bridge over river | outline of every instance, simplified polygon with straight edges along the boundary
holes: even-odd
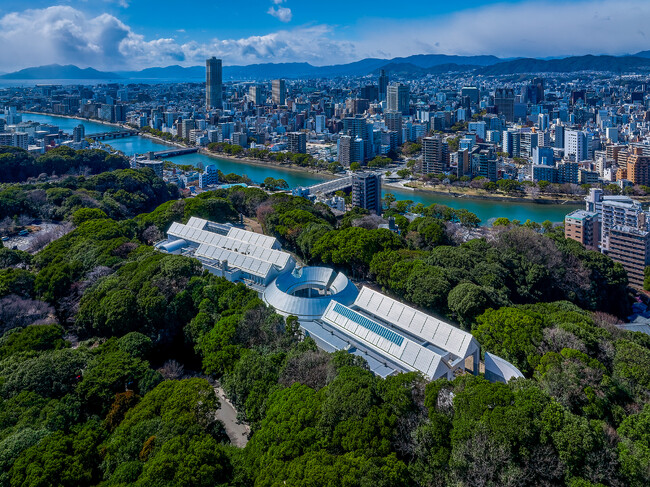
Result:
[[[140,133],[136,130],[121,130],[119,131],[107,132],[91,134],[86,135],[86,137],[95,140],[109,140],[128,137],[134,136]]]

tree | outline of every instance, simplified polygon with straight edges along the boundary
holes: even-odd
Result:
[[[475,284],[469,282],[465,282],[459,284],[450,291],[447,302],[449,309],[454,313],[460,322],[467,328],[471,326],[476,316],[489,307],[491,300],[484,288]]]
[[[489,309],[476,318],[477,327],[473,330],[473,334],[485,350],[500,356],[514,365],[525,374],[530,375],[537,362],[537,348],[543,337],[542,332],[544,325],[542,318],[535,313],[510,307],[505,307],[497,310]]]
[[[355,172],[360,170],[361,169],[361,165],[360,163],[355,161],[350,164],[350,170]]]
[[[81,208],[73,213],[71,220],[74,225],[78,226],[86,221],[94,219],[103,219],[108,217],[105,212],[97,208]]]
[[[650,291],[650,266],[644,268],[644,281],[643,286],[644,290],[649,291]]]

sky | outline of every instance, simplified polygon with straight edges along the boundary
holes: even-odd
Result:
[[[0,0],[0,72],[56,63],[116,71],[177,64],[187,66],[203,64],[207,57],[218,56],[228,66],[272,62],[308,62],[314,65],[341,64],[369,57],[389,58],[419,54],[495,55],[501,57],[550,57],[587,54],[627,54],[650,49],[650,0],[589,0],[569,1],[547,0],[466,1],[415,0],[396,2],[392,0],[328,0],[324,2],[305,0],[188,0],[61,0],[55,3],[45,0]]]

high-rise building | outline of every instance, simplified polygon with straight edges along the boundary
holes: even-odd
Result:
[[[276,79],[272,81],[272,99],[274,104],[281,106],[286,104],[286,87],[284,79]]]
[[[355,207],[360,207],[379,214],[381,213],[381,176],[370,172],[356,173],[352,176],[352,205]]]
[[[222,108],[222,60],[215,57],[206,60],[206,109],[210,110],[214,108],[218,109]]]
[[[521,152],[521,135],[519,131],[514,129],[510,129],[503,132],[503,152],[507,153],[511,157],[519,157]]]
[[[378,80],[378,90],[379,100],[382,101],[386,100],[387,96],[388,77],[386,74],[385,70],[381,69],[380,74]]]
[[[80,124],[74,128],[73,131],[73,142],[78,143],[84,140],[85,136],[85,129],[84,125]]]
[[[294,153],[306,153],[306,133],[302,132],[292,132],[288,134],[288,151]]]
[[[204,167],[203,173],[199,173],[199,187],[204,188],[209,185],[218,184],[218,169],[216,165],[211,164]]]
[[[577,130],[566,130],[564,136],[565,143],[564,148],[564,156],[576,162],[579,162],[585,160],[587,156],[585,132]]]
[[[443,173],[447,170],[445,162],[443,158],[443,143],[440,136],[435,136],[431,137],[424,137],[422,140],[422,153],[423,155],[421,172],[424,174],[439,174]]]
[[[626,271],[629,283],[633,287],[639,289],[643,289],[644,277],[644,270],[650,263],[650,232],[632,227],[622,226],[613,226],[610,231],[606,253],[613,260],[622,264]]]
[[[323,133],[326,129],[326,119],[325,115],[319,114],[320,115],[315,115],[314,120],[315,118],[315,131],[318,133]]]
[[[356,162],[362,163],[364,160],[364,141],[360,138],[347,135],[339,137],[338,146],[338,162],[345,167],[349,167],[351,163]]]
[[[393,131],[397,132],[398,136],[397,144],[401,145],[403,141],[402,138],[402,114],[397,111],[390,111],[385,114],[385,121],[386,127],[389,131]]]
[[[577,210],[565,216],[565,238],[575,240],[583,244],[589,250],[597,250],[600,243],[600,221],[598,213],[584,210]]]
[[[626,178],[636,185],[650,185],[650,156],[643,155],[643,149],[639,147],[635,147],[632,154],[627,157],[627,171]]]
[[[469,97],[470,103],[475,105],[478,104],[479,98],[479,89],[473,86],[466,86],[461,88],[461,97]]]
[[[262,91],[262,86],[258,85],[253,85],[249,87],[249,100],[256,105],[259,105],[263,104]]]
[[[567,216],[568,226],[565,222],[565,236],[581,242],[590,249],[595,246],[589,239],[589,235],[584,234],[590,230],[585,228],[587,224],[591,225],[593,234],[592,239],[597,242],[601,252],[605,253],[615,261],[621,263],[625,269],[631,286],[639,289],[643,288],[644,270],[650,263],[650,232],[648,232],[649,214],[643,210],[641,204],[627,196],[604,196],[602,189],[592,188],[586,199],[586,212],[574,212]],[[576,214],[579,218],[573,218]],[[597,236],[599,231],[599,241]]]
[[[514,90],[510,88],[500,88],[495,91],[494,102],[498,114],[503,114],[506,121],[509,122],[514,122]]]
[[[395,83],[390,83],[387,88],[387,110],[399,112],[403,115],[409,115],[409,87],[402,83],[397,82]]]

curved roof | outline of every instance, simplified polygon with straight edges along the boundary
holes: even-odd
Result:
[[[272,306],[279,312],[286,315],[296,315],[302,320],[311,320],[320,318],[323,314],[332,300],[345,304],[351,304],[358,295],[358,290],[350,280],[343,274],[326,267],[304,267],[296,269],[292,272],[286,272],[277,277],[264,291],[263,298],[266,303]],[[330,294],[311,297],[295,296],[291,294],[304,288],[329,289]]]
[[[506,382],[514,378],[521,378],[525,376],[512,364],[499,356],[485,352],[485,357],[484,361],[485,367],[485,374],[487,379],[493,382],[497,381]]]

